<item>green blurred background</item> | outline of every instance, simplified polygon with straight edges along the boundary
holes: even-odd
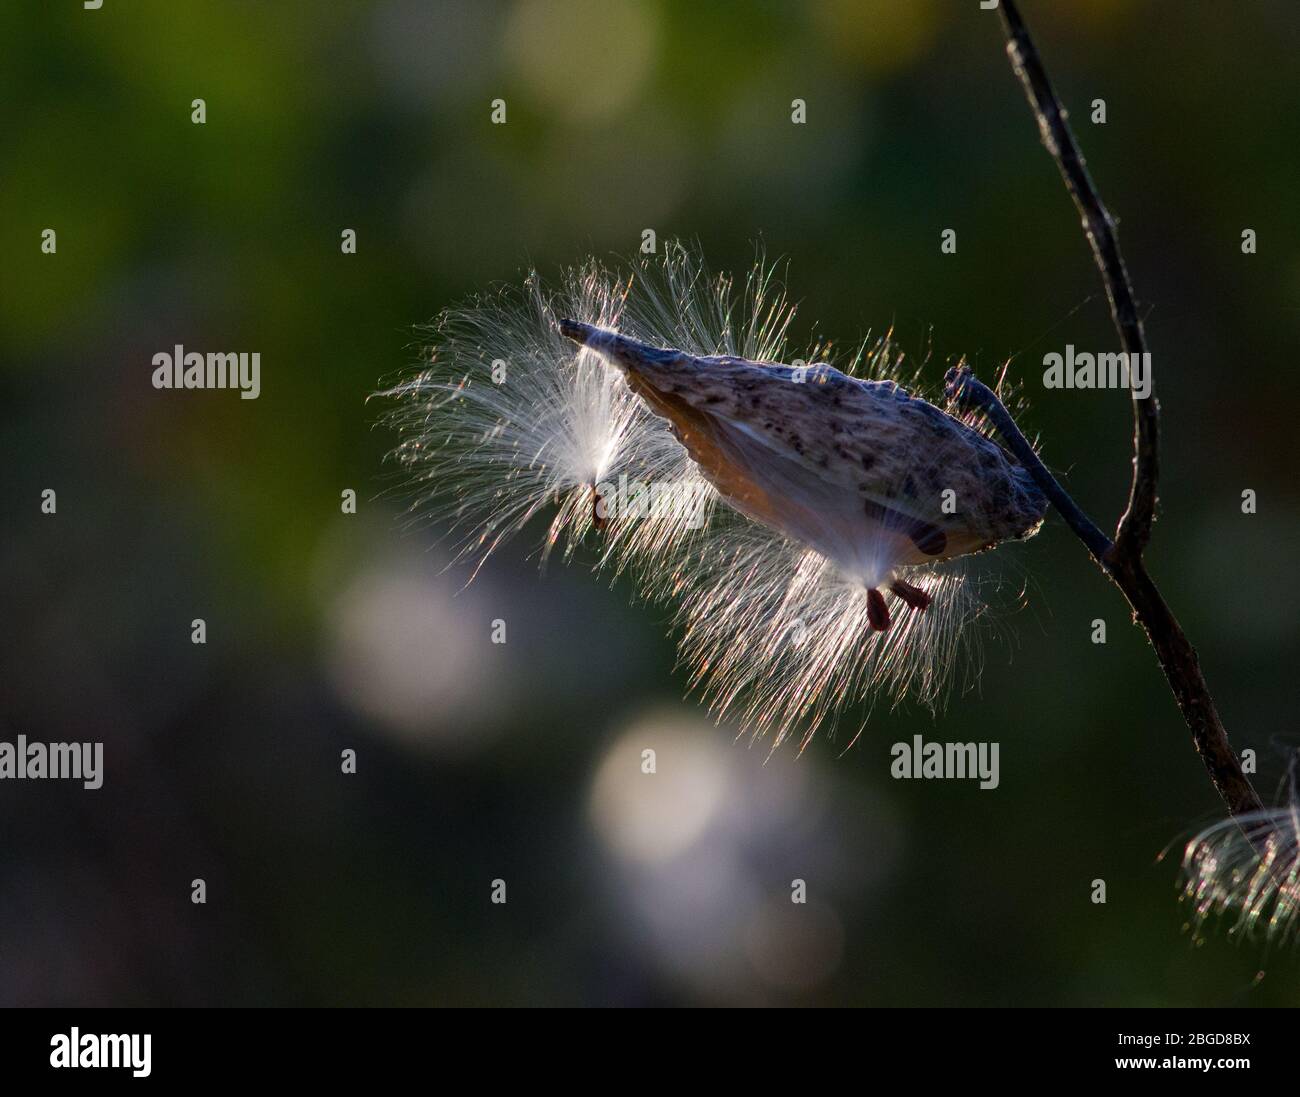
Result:
[[[262,2],[23,0],[0,8],[0,349],[5,467],[0,738],[105,741],[105,787],[7,782],[0,789],[0,999],[6,1004],[1300,1004],[1300,972],[1291,950],[1191,939],[1175,889],[1182,842],[1221,810],[1153,659],[1122,604],[1060,521],[988,561],[1015,603],[988,638],[980,686],[941,714],[878,710],[857,746],[819,738],[804,755],[748,748],[682,698],[663,612],[630,606],[629,591],[556,564],[539,577],[528,536],[466,588],[429,531],[403,532],[382,457],[391,442],[366,394],[412,359],[412,326],[479,288],[582,258],[632,254],[643,230],[698,239],[714,268],[744,268],[757,239],[788,261],[799,338],[816,326],[844,340],[890,326],[936,381],[954,354],[1025,381],[1032,428],[1082,504],[1110,527],[1127,494],[1129,410],[1122,394],[1043,391],[1042,354],[1115,342],[1077,219],[1006,61],[998,16],[967,0],[710,3],[693,0]],[[1026,14],[1113,212],[1146,316],[1164,417],[1163,504],[1149,563],[1195,642],[1235,744],[1259,751],[1261,792],[1271,796],[1296,724],[1294,348],[1300,335],[1299,24],[1293,3],[1025,2]],[[1001,742],[1002,786],[890,780],[889,746],[912,735]],[[150,358],[173,346],[262,352],[262,396],[153,390]],[[487,621],[508,618],[510,643],[491,646]],[[658,749],[657,777],[639,776],[642,746]],[[808,881],[808,906],[788,902],[794,877]],[[340,750],[358,750],[359,773],[340,774]],[[940,255],[941,229],[957,229],[958,254]],[[340,514],[342,489],[358,491],[359,515]],[[190,644],[192,618],[207,619],[207,646]],[[1240,514],[1242,489],[1258,491],[1259,514]],[[488,124],[495,97],[508,101],[508,124]],[[807,125],[789,124],[794,97],[808,101]],[[57,516],[39,513],[44,488],[58,490]],[[492,879],[507,880],[509,903],[489,903]],[[1258,231],[1258,255],[1241,254],[1242,229]],[[357,230],[358,254],[340,254],[342,229]],[[194,877],[207,880],[207,906],[189,902]],[[193,98],[207,100],[207,125],[190,124]],[[1095,97],[1107,100],[1107,124],[1087,121]],[[1089,642],[1095,617],[1109,624],[1106,646]],[[45,227],[57,229],[57,255],[39,251]]]

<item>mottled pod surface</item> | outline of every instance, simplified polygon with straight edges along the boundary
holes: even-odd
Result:
[[[560,330],[620,367],[633,389],[665,420],[705,475],[734,507],[750,517],[814,546],[871,586],[886,580],[894,567],[946,560],[1034,534],[1042,522],[1047,502],[1029,475],[1000,446],[943,410],[890,381],[869,381],[851,377],[828,365],[791,366],[728,356],[697,357],[674,349],[658,349],[611,331],[566,319]]]

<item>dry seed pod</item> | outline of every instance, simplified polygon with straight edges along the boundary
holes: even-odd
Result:
[[[914,609],[925,609],[929,596],[899,579],[896,569],[951,559],[1032,535],[1041,525],[1047,501],[1030,476],[995,443],[948,413],[889,381],[863,381],[826,365],[796,367],[729,356],[699,357],[679,350],[656,348],[613,331],[568,319],[559,321],[561,333],[599,353],[623,370],[630,386],[656,414],[664,418],[703,474],[735,510],[816,550],[870,590],[870,625],[879,632],[889,628],[890,614],[877,588],[886,587]]]
[[[973,624],[985,608],[962,555],[1036,530],[1043,499],[975,420],[959,421],[899,386],[914,381],[888,335],[835,352],[840,369],[797,366],[827,358],[832,346],[819,337],[800,347],[788,338],[794,311],[772,267],[760,258],[741,280],[710,273],[694,249],[669,241],[660,255],[642,257],[622,272],[588,260],[547,289],[532,274],[521,290],[503,289],[443,312],[429,330],[421,367],[381,394],[393,402],[385,418],[402,439],[394,454],[414,520],[429,520],[458,536],[460,553],[475,563],[544,514],[549,516],[540,552],[594,549],[593,564],[632,579],[643,597],[674,608],[680,661],[711,711],[776,744],[795,733],[804,743],[856,705],[863,716],[880,696],[938,708],[955,678],[970,683],[979,672]]]

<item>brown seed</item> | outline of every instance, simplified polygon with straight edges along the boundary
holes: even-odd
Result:
[[[891,621],[888,609],[882,594],[877,589],[873,588],[868,591],[867,598],[868,619],[872,630],[883,632],[890,627]]]
[[[914,610],[923,611],[927,609],[932,601],[931,596],[925,591],[900,579],[894,579],[890,585],[890,590],[903,601]]]

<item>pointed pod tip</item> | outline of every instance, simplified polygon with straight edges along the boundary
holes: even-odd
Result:
[[[636,371],[647,366],[660,366],[691,357],[682,351],[675,349],[660,349],[610,329],[567,318],[557,319],[557,328],[561,334],[579,344],[599,353],[614,365]]]
[[[599,330],[591,325],[568,318],[561,318],[558,322],[557,327],[561,334],[579,344],[587,345],[592,335]]]

